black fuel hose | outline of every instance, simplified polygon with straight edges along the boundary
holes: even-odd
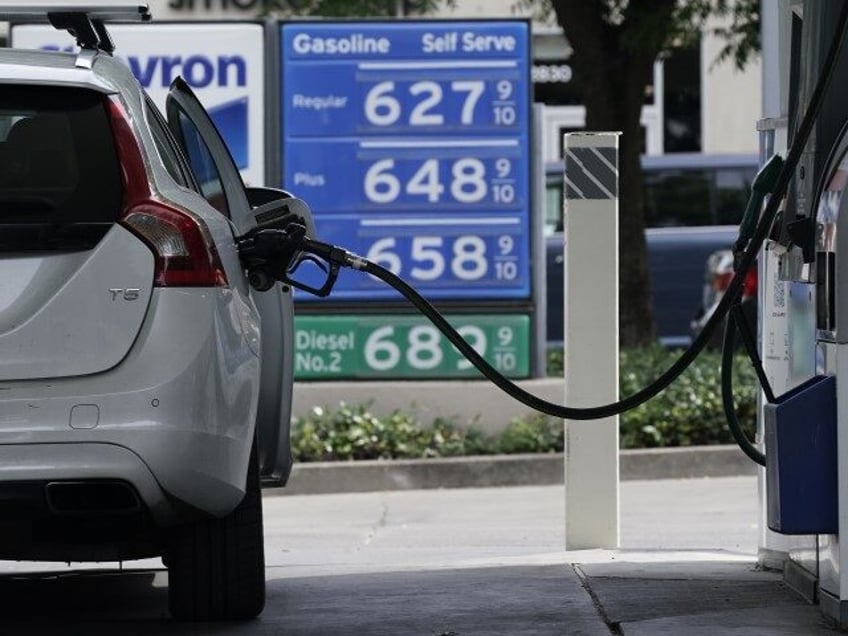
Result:
[[[462,354],[488,379],[509,395],[534,410],[556,417],[574,420],[587,420],[604,418],[624,412],[638,406],[663,390],[687,368],[704,347],[716,327],[717,321],[728,311],[720,305],[690,348],[658,379],[638,392],[617,402],[595,407],[579,408],[563,406],[542,399],[525,390],[502,374],[487,361],[465,340],[430,302],[396,274],[377,264],[350,254],[350,266],[363,271],[383,281],[398,291],[435,325]]]
[[[776,183],[774,189],[738,265],[735,273],[724,295],[710,318],[690,346],[671,367],[647,387],[617,402],[586,408],[569,407],[546,401],[528,392],[504,376],[472,348],[465,340],[429,302],[401,278],[381,266],[362,257],[345,251],[340,248],[309,239],[304,240],[303,250],[326,258],[335,250],[331,260],[342,265],[363,271],[383,281],[398,291],[434,324],[448,339],[484,376],[512,397],[535,410],[556,417],[573,420],[601,419],[633,409],[660,393],[684,371],[703,350],[741,292],[746,273],[754,262],[776,218],[780,203],[784,196],[821,107],[823,97],[832,77],[836,58],[844,40],[848,18],[848,0],[843,5],[834,39],[829,49],[824,66]]]
[[[732,383],[734,354],[737,328],[736,321],[742,315],[733,313],[727,316],[723,337],[721,361],[721,392],[723,408],[730,432],[740,449],[753,461],[762,466],[766,466],[766,456],[748,438],[744,432],[737,417],[733,400]]]

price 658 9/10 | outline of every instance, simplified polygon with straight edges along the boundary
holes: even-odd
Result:
[[[384,267],[397,275],[408,275],[414,280],[428,282],[437,280],[449,273],[460,281],[477,281],[486,277],[490,270],[490,263],[486,241],[478,235],[461,235],[456,237],[426,236],[413,236],[409,247],[411,252],[401,257],[397,238],[391,237],[381,238],[374,242],[369,249],[366,258]],[[498,237],[496,251],[493,257],[494,279],[502,281],[514,281],[518,274],[515,253],[515,240],[511,235],[505,234]],[[406,272],[403,266],[404,261],[413,263]]]

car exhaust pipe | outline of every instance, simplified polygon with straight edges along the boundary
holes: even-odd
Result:
[[[50,482],[44,487],[48,507],[51,512],[58,515],[120,515],[138,513],[141,509],[141,504],[138,496],[133,487],[122,481],[89,481],[67,482]]]

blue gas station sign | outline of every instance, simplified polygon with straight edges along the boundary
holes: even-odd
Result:
[[[529,25],[522,21],[482,21],[478,22],[407,22],[291,23],[281,25],[283,186],[310,203],[320,238],[341,245],[391,269],[432,299],[530,299]],[[342,275],[333,293],[334,299],[361,300],[398,297],[396,292],[361,275]]]

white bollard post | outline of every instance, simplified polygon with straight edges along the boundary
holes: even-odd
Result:
[[[564,367],[566,405],[577,407],[597,406],[618,400],[618,132],[593,133],[579,132],[565,134],[564,227],[565,250]],[[618,415],[599,420],[565,421],[565,549],[614,548],[619,546],[619,492]]]

